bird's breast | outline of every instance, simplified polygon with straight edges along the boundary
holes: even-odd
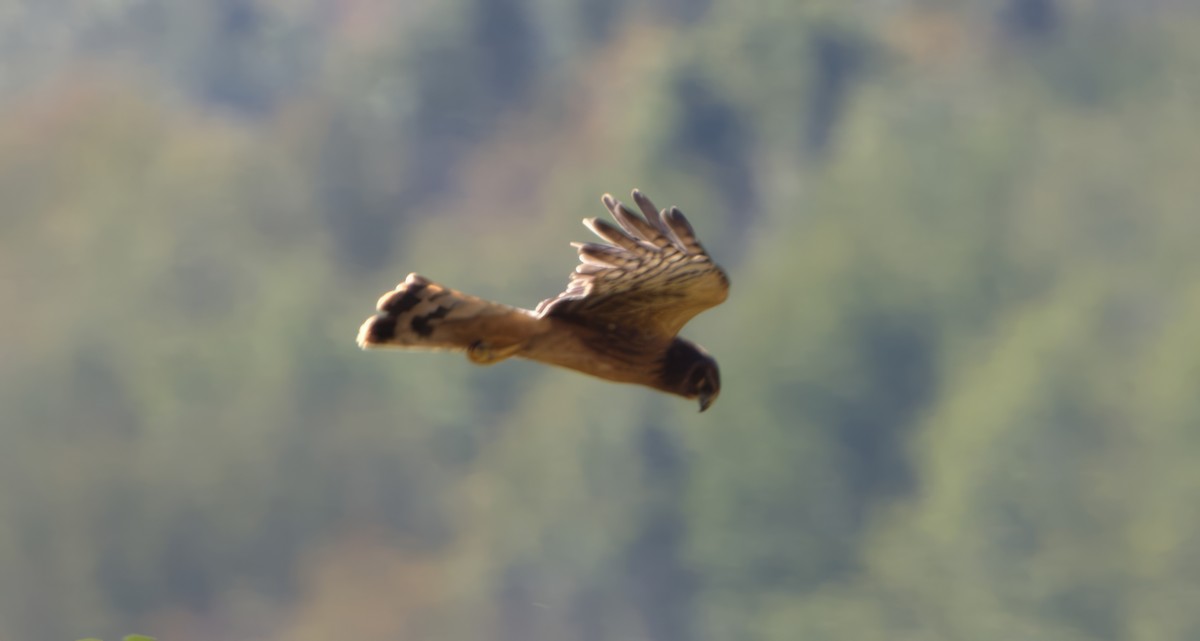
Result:
[[[549,330],[529,340],[519,356],[533,360],[574,370],[608,380],[620,382],[645,383],[654,379],[658,365],[667,343],[630,332],[612,331],[554,320]]]

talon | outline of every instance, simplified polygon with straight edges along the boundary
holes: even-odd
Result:
[[[467,352],[468,358],[473,362],[480,365],[489,365],[503,360],[517,353],[520,349],[520,344],[516,344],[497,349],[491,345],[481,340],[476,340],[468,347]]]
[[[487,364],[491,362],[491,351],[483,341],[477,340],[470,345],[467,351],[468,358],[473,362],[480,364]]]

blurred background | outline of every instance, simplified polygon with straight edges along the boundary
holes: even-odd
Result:
[[[0,640],[52,640],[143,632],[167,641],[408,641],[1179,640],[1200,638],[1200,24],[1200,6],[1185,0],[106,0],[10,0],[0,3],[0,294]],[[637,188],[686,212],[734,284],[730,300],[684,330],[721,361],[725,391],[703,416],[691,402],[518,361],[478,369],[461,356],[359,352],[353,338],[378,297],[412,270],[477,295],[530,307],[561,290],[577,259],[567,241],[588,239],[579,219],[604,213],[598,196]]]

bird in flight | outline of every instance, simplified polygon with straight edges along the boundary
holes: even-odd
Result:
[[[704,249],[679,208],[657,210],[649,199],[635,189],[632,194],[641,216],[606,193],[602,200],[619,226],[594,218],[582,222],[607,243],[572,243],[581,258],[563,293],[543,301],[532,311],[477,298],[442,286],[415,273],[379,299],[376,314],[363,323],[356,338],[361,349],[385,347],[465,351],[472,363],[492,364],[513,356],[571,369],[610,381],[638,384],[699,401],[700,411],[706,410],[720,394],[720,379],[716,361],[701,347],[676,335],[693,316],[726,300],[729,278]]]

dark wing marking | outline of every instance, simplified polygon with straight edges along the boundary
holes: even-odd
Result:
[[[602,200],[620,227],[596,218],[582,221],[598,236],[612,244],[575,243],[581,262],[571,276],[566,291],[539,304],[536,311],[544,317],[567,318],[596,326],[636,327],[668,338],[674,336],[695,315],[724,301],[728,295],[729,281],[723,270],[715,264],[696,238],[692,227],[678,208],[657,210],[651,201],[635,189],[632,196],[645,217],[638,215],[606,193]]]

